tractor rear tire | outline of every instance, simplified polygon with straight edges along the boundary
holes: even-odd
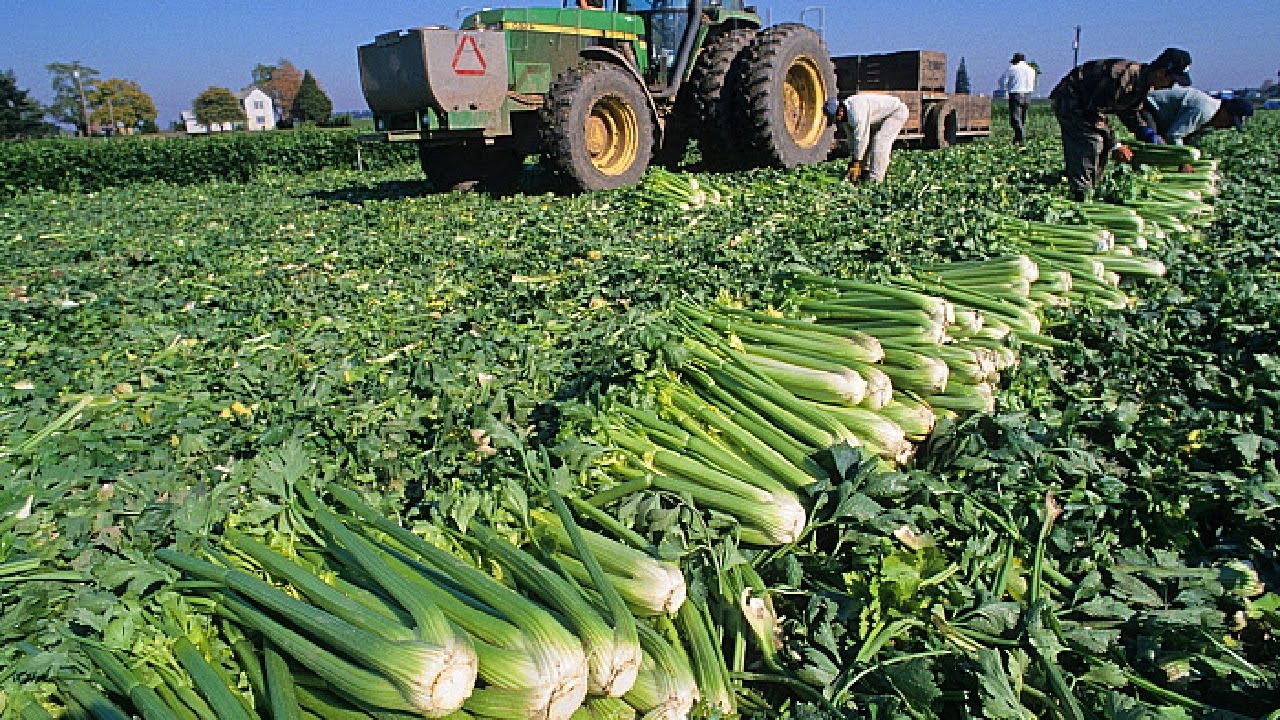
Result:
[[[648,167],[654,151],[654,123],[645,90],[626,69],[605,61],[588,61],[561,74],[548,92],[542,111],[544,154],[549,165],[565,177],[576,190],[591,191],[611,189],[634,184],[640,181]]]
[[[433,146],[419,145],[419,161],[423,171],[436,192],[464,192],[479,190],[502,195],[511,193],[516,187],[525,157],[513,147],[501,145],[464,144]]]
[[[737,93],[737,75],[734,71],[736,63],[757,35],[756,29],[745,28],[731,30],[707,41],[694,66],[690,83],[692,98],[695,132],[704,165],[712,169],[737,169],[747,165],[746,150],[742,145],[738,127],[734,120],[734,104]]]
[[[787,23],[771,27],[758,34],[743,56],[738,89],[737,112],[745,130],[744,136],[756,153],[758,163],[787,168],[826,161],[831,149],[835,131],[821,111],[827,99],[836,95],[835,71],[827,47],[816,31],[802,24]]]

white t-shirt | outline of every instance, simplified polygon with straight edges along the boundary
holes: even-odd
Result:
[[[1034,91],[1036,79],[1036,72],[1025,60],[1010,65],[1001,77],[998,85],[1008,93],[1028,94]]]
[[[907,110],[905,104],[895,96],[869,93],[852,95],[842,101],[846,110],[847,118],[845,122],[852,157],[856,159],[864,156],[869,145],[873,128],[881,124],[896,112]]]

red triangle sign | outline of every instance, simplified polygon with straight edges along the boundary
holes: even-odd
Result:
[[[487,63],[480,49],[476,38],[472,35],[461,36],[452,61],[452,67],[456,75],[471,76],[481,76],[487,73]]]

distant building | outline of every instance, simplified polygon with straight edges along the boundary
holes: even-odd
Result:
[[[206,134],[210,132],[210,128],[198,121],[193,111],[183,111],[181,114],[182,123],[187,134]],[[228,132],[235,129],[233,124],[228,122],[215,124],[213,130],[216,132]]]
[[[237,94],[244,109],[247,120],[244,129],[251,131],[273,130],[276,126],[274,105],[271,98],[259,88],[252,85]]]
[[[250,86],[235,94],[242,106],[247,121],[243,123],[219,123],[212,129],[216,132],[226,132],[238,129],[253,131],[271,130],[276,128],[274,105],[272,99],[258,87]],[[185,130],[189,134],[207,134],[211,129],[198,122],[193,111],[183,111],[181,117]]]

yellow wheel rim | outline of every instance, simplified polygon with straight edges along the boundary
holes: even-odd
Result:
[[[611,176],[621,175],[633,166],[637,159],[639,151],[639,122],[634,108],[622,99],[615,96],[605,96],[595,102],[587,119],[585,131],[586,147],[594,167],[603,174]]]
[[[821,111],[827,93],[822,75],[814,58],[803,56],[797,58],[788,69],[784,80],[784,107],[786,128],[793,140],[801,147],[812,147],[818,143],[826,128],[826,121]]]

